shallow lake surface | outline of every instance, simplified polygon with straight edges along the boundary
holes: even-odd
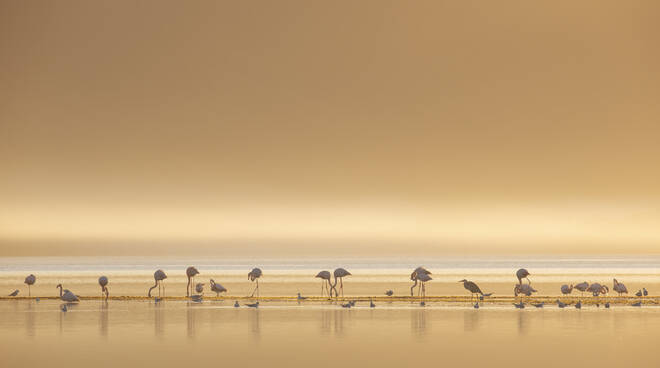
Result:
[[[430,302],[424,307],[412,302],[378,302],[374,309],[366,302],[359,302],[354,308],[346,309],[333,302],[280,302],[262,301],[259,308],[234,307],[232,300],[197,303],[171,300],[161,301],[84,300],[63,313],[59,299],[0,300],[0,351],[4,367],[43,366],[161,366],[166,367],[222,365],[302,366],[370,366],[403,367],[421,364],[432,366],[492,366],[531,365],[544,367],[572,365],[613,367],[623,365],[660,366],[660,307],[646,305],[641,308],[616,305],[609,309],[589,305],[580,310],[573,308],[559,309],[555,305],[519,310],[508,304],[484,304],[477,311],[468,303]],[[51,259],[4,259],[0,271],[0,286],[8,292],[18,287],[23,295],[28,292],[21,281],[27,271],[38,275],[31,295],[54,296],[57,281],[80,295],[98,295],[97,274],[102,273],[109,275],[112,295],[144,295],[153,281],[153,267],[164,268],[170,275],[165,292],[172,296],[185,294],[185,262],[123,266],[122,261],[108,260],[105,264],[83,260],[70,264]],[[347,295],[381,295],[385,289],[394,289],[396,295],[409,293],[409,264],[360,262],[334,263],[304,264],[297,268],[274,262],[263,265],[262,295],[319,295],[321,282],[310,273],[344,264],[354,274],[344,284]],[[523,264],[532,272],[532,282],[541,295],[556,295],[561,282],[600,281],[611,286],[611,277],[623,280],[632,292],[645,285],[652,295],[658,290],[658,260],[614,260],[576,264],[550,260]],[[434,273],[434,280],[428,284],[427,292],[436,295],[461,295],[467,292],[456,281],[464,275],[479,282],[487,290],[509,295],[515,279],[513,275],[519,260],[452,263],[452,267],[425,263]],[[200,270],[200,280],[212,277],[226,285],[230,295],[246,295],[254,285],[245,279],[252,264],[245,262],[234,264],[193,262]]]

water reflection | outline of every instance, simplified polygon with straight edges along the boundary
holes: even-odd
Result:
[[[195,336],[195,326],[196,312],[197,312],[194,306],[195,303],[191,302],[187,302],[186,314],[187,320],[187,337],[192,340]]]
[[[423,309],[411,310],[411,334],[414,336],[421,337],[425,335],[427,331],[427,319],[426,310]]]
[[[108,302],[106,301],[102,301],[100,306],[99,321],[99,335],[104,336],[102,337],[107,337],[108,333]]]
[[[32,301],[28,301],[25,315],[26,325],[26,335],[32,339],[35,335],[36,330],[35,325],[36,312],[34,307]]]
[[[350,311],[341,309],[343,310],[321,310],[321,333],[325,335],[342,335],[344,331],[344,319],[349,317]]]
[[[529,313],[525,313],[524,311],[518,311],[517,321],[518,333],[520,335],[526,335],[528,332],[529,326]]]
[[[154,328],[155,328],[154,332],[157,337],[162,338],[164,335],[164,313],[165,313],[163,309],[162,302],[154,303]]]
[[[464,331],[469,332],[474,332],[479,330],[480,324],[480,318],[481,313],[477,310],[468,310],[463,312],[464,327]]]
[[[260,313],[259,309],[255,309],[250,311],[249,310],[250,315],[248,319],[248,329],[252,337],[256,340],[258,340],[260,336],[261,331],[260,322]]]

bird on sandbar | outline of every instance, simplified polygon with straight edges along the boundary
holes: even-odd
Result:
[[[613,281],[613,286],[612,290],[613,290],[619,294],[620,297],[623,293],[628,294],[628,291],[626,287],[623,283],[618,282],[616,278],[614,278]]]
[[[562,302],[558,299],[556,301],[559,308],[564,308],[568,305]]]
[[[543,308],[544,304],[543,302],[536,304],[532,304],[534,307],[539,308]]]
[[[108,300],[109,292],[107,287],[108,283],[108,278],[105,276],[100,276],[98,280],[98,282],[101,288],[101,296],[103,297],[104,292],[105,294],[105,298],[106,302]]]
[[[202,294],[203,293],[204,285],[203,283],[197,283],[195,286],[195,291],[200,294]]]
[[[473,307],[475,309],[479,309],[479,304],[480,303],[476,302]]]
[[[322,279],[322,283],[321,294],[322,298],[327,292],[331,298],[332,296],[332,286],[330,281],[331,279],[331,274],[329,271],[325,270],[320,272],[314,277]]]
[[[521,301],[520,303],[516,303],[512,304],[517,308],[520,309],[524,309],[525,307],[524,303]]]
[[[161,289],[162,281],[166,279],[168,277],[162,269],[158,269],[158,270],[154,272],[154,277],[155,283],[148,291],[148,297],[151,297],[151,292],[154,288],[158,287],[159,289],[159,298],[161,295]],[[164,286],[162,286],[162,294],[164,294]]]
[[[31,289],[30,291],[31,285],[33,285],[36,281],[36,277],[34,274],[30,274],[25,278],[24,283],[28,285],[28,292],[29,292],[28,296],[31,296]]]
[[[565,284],[561,286],[560,289],[563,295],[567,295],[571,294],[571,293],[573,289],[573,285],[571,284],[570,286]]]
[[[339,294],[339,293],[336,288],[337,282],[339,278],[340,285],[341,295],[344,296],[343,287],[343,278],[347,276],[351,276],[352,274],[348,271],[345,269],[340,267],[340,268],[335,269],[333,273],[334,275],[334,282],[331,288],[331,294],[333,289],[337,298]]]
[[[248,279],[253,282],[257,281],[256,282],[256,286],[250,297],[254,296],[255,292],[257,293],[257,299],[259,296],[259,279],[262,275],[262,270],[259,268],[254,267],[248,274]]]
[[[240,307],[240,305],[238,301],[235,301],[234,306],[236,308]]]
[[[223,292],[227,292],[227,289],[220,284],[215,282],[213,279],[210,279],[210,285],[211,291],[215,292],[216,293],[216,297],[219,297],[219,294]]]
[[[60,299],[66,302],[79,302],[79,298],[73,293],[67,289],[62,289],[62,284],[59,284],[55,287],[60,289]]]
[[[589,287],[589,283],[585,281],[584,282],[576,284],[574,287],[576,289],[580,291],[582,296],[583,296],[583,294]]]
[[[16,290],[9,294],[8,296],[9,296],[13,297],[18,295],[19,294],[19,290],[17,288]]]
[[[370,299],[370,308],[373,308],[377,306],[374,304],[372,299]]]
[[[522,268],[518,270],[517,269],[516,276],[519,281],[519,284],[522,284],[522,280],[523,278],[527,279],[528,283],[531,284],[531,282],[528,277],[530,274],[526,269]]]
[[[297,300],[300,301],[307,299],[307,297],[303,297],[299,291],[297,294]]]
[[[643,296],[648,296],[648,292],[647,289],[643,288]]]
[[[458,281],[462,282],[465,289],[471,292],[471,301],[475,296],[479,297],[479,293],[482,297],[484,295],[483,293],[477,284],[471,281],[469,281],[465,279]]]
[[[257,303],[249,303],[245,305],[252,308],[258,308],[259,306],[259,301],[255,302]]]
[[[642,302],[640,301],[632,304],[630,305],[636,307],[640,307],[642,306]]]
[[[582,305],[581,301],[579,301],[575,304],[575,308],[577,309],[581,309]]]
[[[190,296],[192,293],[194,281],[194,276],[199,274],[199,271],[193,266],[189,266],[186,270],[186,275],[188,280],[187,287],[187,291],[186,296]]]
[[[391,290],[387,290],[385,293],[386,296],[391,296],[393,295],[393,291]]]

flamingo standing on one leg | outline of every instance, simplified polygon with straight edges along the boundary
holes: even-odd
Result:
[[[30,287],[36,282],[36,278],[35,275],[31,274],[25,278],[24,283],[28,285],[29,296],[31,296],[31,292]]]
[[[340,282],[340,287],[342,298],[344,294],[343,291],[343,277],[352,275],[350,272],[345,269],[341,267],[334,270],[334,279],[335,277],[334,283],[332,286],[331,291],[331,293],[333,289],[335,292],[335,296],[338,298],[339,294],[336,288],[338,278]]]
[[[215,282],[213,279],[210,279],[210,285],[211,291],[216,292],[216,297],[219,297],[219,294],[222,292],[227,292],[227,289],[220,284]]]
[[[321,292],[322,290],[321,296],[324,296],[324,290],[328,292],[330,297],[332,297],[331,288],[331,282],[330,284],[331,275],[329,271],[323,270],[325,271],[321,271],[314,277],[317,278],[321,278],[322,280],[322,287]]]
[[[163,280],[167,278],[167,276],[163,270],[159,269],[159,270],[155,271],[154,276],[155,282],[154,286],[151,287],[148,292],[148,296],[151,297],[151,292],[153,288],[159,287],[159,298],[161,295],[161,285]],[[162,292],[164,295],[164,286],[162,286]]]
[[[185,296],[189,296],[193,293],[194,277],[195,275],[199,274],[199,272],[195,267],[191,266],[186,269],[186,274],[188,279],[187,290],[187,295]]]
[[[101,276],[100,278],[99,276],[98,282],[101,288],[101,293],[102,291],[101,297],[105,293],[106,296],[105,299],[107,301],[109,294],[109,292],[107,286],[108,282],[108,278],[105,276]]]
[[[259,284],[258,280],[262,275],[262,270],[259,268],[254,267],[248,274],[248,279],[251,281],[256,281],[256,286],[252,294],[251,293],[251,297],[254,296],[255,292],[257,293],[257,299],[259,296]]]

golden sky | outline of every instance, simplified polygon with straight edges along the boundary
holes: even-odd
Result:
[[[413,1],[191,1],[80,1],[0,1],[0,255],[41,254],[44,244],[72,252],[65,244],[83,243],[90,253],[102,242],[118,245],[186,241],[208,244],[215,250],[256,243],[274,253],[314,248],[314,244],[333,244],[356,252],[376,249],[395,252],[410,244],[428,252],[660,252],[660,3],[656,1]]]

